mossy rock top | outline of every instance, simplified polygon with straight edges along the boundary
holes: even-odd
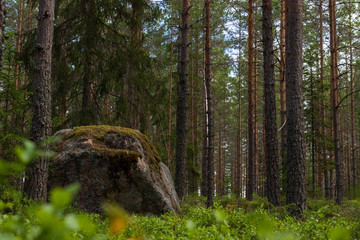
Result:
[[[144,152],[147,156],[151,162],[161,162],[160,157],[154,146],[148,138],[143,134],[136,130],[117,126],[101,125],[95,125],[91,126],[81,126],[66,130],[60,131],[55,135],[62,138],[62,144],[58,144],[56,148],[56,152],[61,152],[66,146],[68,142],[91,141],[89,144],[91,148],[98,152],[108,156],[113,157],[120,155],[125,156],[125,155],[129,158],[143,158],[142,154],[138,152],[125,149],[119,149],[115,147],[113,148],[106,144],[106,139],[110,134],[120,135],[125,137],[134,138],[138,140],[142,146]]]

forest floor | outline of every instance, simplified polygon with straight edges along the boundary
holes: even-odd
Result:
[[[199,197],[188,197],[188,201],[182,202],[182,216],[171,213],[164,214],[160,216],[149,216],[129,215],[117,205],[107,205],[104,209],[107,217],[82,212],[69,204],[79,188],[76,184],[65,189],[54,189],[50,195],[50,202],[46,204],[37,204],[24,200],[19,192],[6,191],[2,193],[2,200],[0,200],[0,240],[24,239],[29,240],[52,240],[83,239],[100,240],[104,239],[129,240],[136,240],[157,239],[170,240],[189,239],[193,240],[248,239],[270,240],[317,239],[345,240],[350,239],[360,239],[360,202],[356,200],[347,201],[341,206],[337,206],[333,202],[325,200],[316,200],[308,199],[308,206],[302,219],[297,219],[291,216],[284,206],[275,208],[269,204],[265,198],[256,197],[255,201],[250,202],[226,196],[216,199],[214,208],[205,208],[205,198]]]
[[[218,198],[213,209],[208,209],[204,207],[206,200],[198,197],[192,197],[182,204],[183,216],[177,216],[169,213],[159,217],[143,217],[135,216],[131,226],[124,235],[129,236],[136,232],[141,233],[149,239],[202,239],[206,240],[213,239],[281,239],[331,239],[335,240],[360,239],[360,202],[356,200],[346,201],[341,207],[334,204],[333,202],[325,200],[316,200],[308,199],[308,206],[302,219],[297,219],[293,217],[287,212],[285,207],[273,207],[263,198],[257,197],[255,201],[251,202],[244,200],[239,200],[229,197]]]

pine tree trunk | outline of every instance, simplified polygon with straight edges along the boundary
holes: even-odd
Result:
[[[254,131],[254,161],[254,165],[255,171],[254,169],[255,174],[254,179],[255,179],[254,190],[258,195],[259,193],[259,177],[260,179],[259,170],[259,153],[258,146],[259,148],[258,138],[259,140],[258,133],[258,89],[258,78],[257,57],[257,42],[255,34],[254,36]],[[256,5],[256,2],[253,3]]]
[[[93,34],[93,5],[92,0],[85,0],[84,3],[85,12],[87,17],[86,25],[85,40],[85,44],[84,48],[85,52],[85,61],[83,83],[82,109],[83,115],[82,113],[81,124],[83,125],[87,125],[95,123],[94,102],[94,76],[95,66],[93,53],[94,49],[95,41]]]
[[[186,181],[186,161],[187,139],[187,106],[188,84],[188,77],[189,55],[189,36],[190,24],[189,26],[190,16],[189,12],[190,10],[190,0],[183,0],[182,5],[182,10],[181,41],[180,71],[178,87],[178,100],[177,105],[176,128],[176,154],[175,158],[176,164],[175,181],[175,185],[178,195],[181,200],[184,200],[186,196],[186,187],[185,189]]]
[[[27,18],[27,31],[28,33],[31,29],[32,25],[32,20],[31,22],[32,18],[31,14],[32,6],[32,0],[28,0],[27,5],[28,9]],[[24,83],[25,87],[26,86],[28,85],[28,74],[29,73],[25,72]],[[25,99],[27,97],[26,93],[25,95]]]
[[[241,83],[242,83],[241,78],[241,46],[242,48],[241,39],[241,15],[240,13],[239,22],[239,43],[238,70],[238,88],[239,86],[238,95],[238,127],[237,138],[236,157],[234,169],[234,189],[237,196],[239,193],[241,198],[243,196],[242,191],[242,129],[241,122],[242,124],[241,102],[241,92],[242,88]]]
[[[319,8],[320,36],[320,74],[322,90],[321,92],[323,96],[323,98],[321,101],[321,129],[322,133],[321,133],[323,145],[322,143],[322,157],[321,157],[323,165],[324,182],[325,198],[329,198],[330,194],[330,186],[328,166],[330,164],[328,163],[326,137],[327,133],[326,122],[326,104],[325,99],[326,95],[325,86],[325,78],[324,49],[323,44],[324,46],[323,33],[323,15],[322,4],[323,6],[322,0],[320,0],[319,3]]]
[[[201,196],[207,196],[207,153],[208,139],[207,128],[208,124],[207,113],[207,104],[206,106],[207,93],[205,81],[205,79],[204,78],[203,84],[203,88],[204,92],[203,97],[203,123],[203,127],[202,131],[203,135],[202,148],[202,162],[201,160],[202,166],[202,173],[201,192]]]
[[[287,10],[286,19],[287,25],[286,54],[286,98],[287,120],[287,178],[286,201],[287,204],[295,204],[295,208],[289,209],[295,216],[301,216],[306,206],[306,200],[305,155],[304,124],[303,99],[302,84],[302,20],[303,4],[302,0],[287,0]]]
[[[17,37],[16,48],[17,54],[20,54],[21,52],[22,38],[22,33],[23,15],[24,0],[19,0],[18,3],[19,4],[17,24]],[[15,81],[16,89],[20,89],[21,85],[21,81],[20,77],[21,71],[21,65],[18,63],[16,63],[15,68]]]
[[[354,199],[356,197],[357,181],[357,172],[355,146],[355,127],[354,106],[354,81],[353,60],[353,51],[352,36],[353,38],[352,31],[352,10],[351,1],[349,0],[349,23],[350,27],[349,32],[349,36],[350,44],[349,42],[350,52],[350,81],[351,103],[350,102],[351,109],[351,156],[352,170],[351,168],[352,174],[352,181],[353,195]]]
[[[254,84],[253,80],[254,76],[253,47],[254,43],[253,44],[254,38],[253,40],[254,34],[254,23],[253,4],[253,0],[248,0],[248,177],[248,181],[246,190],[246,199],[252,202],[255,189],[256,179],[255,148],[254,121]]]
[[[281,0],[281,12],[280,35],[280,99],[281,131],[281,169],[282,179],[285,180],[287,166],[286,164],[287,142],[287,136],[286,113],[286,83],[285,79],[286,55],[286,46],[285,42],[286,36],[286,0]],[[285,181],[282,181],[283,185],[285,184]]]
[[[341,157],[339,140],[340,134],[339,129],[338,106],[338,79],[337,56],[337,45],[336,22],[336,11],[335,0],[329,0],[330,29],[330,39],[331,61],[331,84],[332,112],[334,132],[333,138],[334,146],[334,155],[336,175],[336,180],[335,189],[336,187],[335,196],[335,200],[337,204],[341,204],[343,202],[344,194],[344,186],[343,165]]]
[[[264,55],[264,92],[265,102],[264,104],[265,124],[264,128],[266,136],[265,135],[266,143],[265,151],[266,163],[266,195],[270,203],[276,206],[280,206],[280,186],[279,163],[276,116],[276,94],[275,89],[274,66],[272,27],[272,0],[263,0],[263,33]]]
[[[139,94],[137,90],[137,86],[136,82],[138,77],[138,73],[136,61],[135,63],[132,57],[128,63],[128,66],[126,80],[126,95],[128,103],[128,127],[135,129],[142,130],[143,133],[147,129],[149,129],[145,126],[149,124],[146,121],[149,119],[143,119],[142,124],[140,124],[141,114],[139,113],[143,112],[139,109]],[[130,45],[133,50],[141,50],[142,34],[142,24],[144,11],[143,2],[136,0],[131,0],[131,18],[132,24],[130,28]]]
[[[54,24],[54,0],[39,0],[39,7],[38,24],[37,37],[35,51],[34,89],[33,102],[34,102],[33,111],[33,116],[31,134],[31,138],[34,142],[39,143],[43,140],[51,135],[51,52],[52,48]],[[46,201],[47,197],[48,158],[44,157],[39,157],[30,167],[28,171],[24,189],[26,194],[32,199]]]
[[[4,33],[5,25],[5,0],[0,0],[0,70],[2,67],[3,51],[2,46],[3,48],[3,44],[5,37],[5,31]]]
[[[171,142],[172,122],[172,95],[173,75],[173,29],[173,25],[172,27],[173,21],[173,7],[172,5],[171,17],[170,30],[171,34],[170,53],[170,74],[169,93],[169,113],[168,132],[168,153],[167,166],[171,169],[172,158],[171,149]]]
[[[219,118],[219,127],[218,152],[218,168],[216,182],[216,190],[217,196],[220,196],[224,194],[223,191],[223,164],[222,145],[222,120],[223,119]],[[220,107],[221,109],[221,106]]]
[[[312,179],[311,186],[311,191],[312,197],[315,197],[315,180],[316,176],[315,163],[315,116],[314,118],[315,104],[313,98],[310,103],[311,117],[310,121],[311,125],[311,139],[310,143],[311,149],[311,170],[312,174],[311,175]],[[314,96],[314,92],[313,73],[311,68],[310,71],[310,95],[313,96]]]
[[[206,92],[207,114],[208,124],[207,128],[208,136],[207,159],[207,207],[213,207],[214,182],[214,144],[214,127],[213,110],[213,106],[211,88],[211,26],[210,22],[211,14],[211,0],[205,0],[205,76]]]

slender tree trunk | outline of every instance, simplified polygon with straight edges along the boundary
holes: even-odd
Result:
[[[147,129],[146,124],[147,126],[146,119],[142,119],[142,124],[140,124],[141,115],[140,112],[142,112],[139,107],[139,94],[136,83],[138,76],[138,72],[137,65],[131,58],[128,64],[127,74],[126,81],[127,81],[126,86],[127,87],[126,92],[128,103],[128,127],[135,129],[143,130]],[[143,1],[131,0],[131,4],[132,8],[131,17],[132,25],[130,29],[130,43],[131,47],[135,50],[141,50],[142,34],[142,24],[143,16],[144,12]]]
[[[241,77],[241,35],[239,37],[239,47],[238,78],[239,89],[238,94],[238,102],[239,100],[238,109],[238,123],[237,144],[236,160],[235,167],[235,191],[237,194],[240,193],[240,197],[242,197],[242,184],[243,186],[242,179],[242,128],[241,123],[242,123],[241,102],[241,95],[242,97],[241,91],[242,89],[241,82],[242,84]],[[241,34],[241,28],[241,24],[239,24],[239,34]]]
[[[286,46],[285,42],[286,30],[286,5],[287,0],[281,0],[281,11],[280,34],[280,104],[281,126],[281,172],[284,186],[285,182],[286,172],[287,167],[286,162],[287,156],[286,158],[287,148],[287,136],[286,113],[286,82],[285,80],[286,54],[285,50]]]
[[[95,41],[93,33],[93,4],[92,0],[85,0],[84,3],[85,12],[87,17],[85,39],[85,61],[83,83],[82,109],[83,112],[81,122],[82,125],[88,125],[94,123],[95,119],[94,110],[94,73],[95,69],[94,62],[94,49]]]
[[[21,46],[22,42],[21,43],[22,37],[22,30],[23,16],[23,12],[24,2],[25,1],[21,0],[19,1],[18,2],[19,6],[18,11],[17,28],[17,37],[16,48],[17,54],[20,54],[21,50]],[[21,67],[19,63],[16,63],[15,68],[15,81],[16,89],[20,89],[21,85],[20,75],[21,73]]]
[[[195,120],[194,122],[195,114],[195,98],[194,91],[195,87],[194,74],[194,63],[195,59],[194,58],[195,54],[193,49],[191,49],[192,54],[189,55],[191,64],[190,63],[191,83],[190,87],[191,92],[190,105],[191,114],[189,118],[188,119],[188,124],[191,128],[190,139],[190,146],[192,146],[192,151],[190,151],[190,157],[191,162],[189,166],[188,165],[188,170],[187,175],[188,173],[189,189],[189,193],[193,193],[197,191],[197,177],[195,173],[197,159],[195,157]]]
[[[183,0],[182,5],[182,11],[181,40],[180,75],[179,79],[178,88],[177,117],[176,115],[176,136],[177,134],[176,143],[176,161],[175,186],[180,199],[184,200],[186,196],[186,161],[187,139],[187,128],[186,124],[187,120],[187,105],[188,87],[188,83],[189,49],[189,36],[190,24],[189,26],[190,16],[189,12],[190,10],[190,0]]]
[[[255,191],[256,178],[255,149],[254,120],[254,84],[253,80],[254,74],[253,49],[254,42],[253,36],[254,38],[254,23],[253,4],[253,0],[248,0],[248,179],[246,197],[247,200],[252,201],[253,199],[253,194]]]
[[[304,129],[303,95],[302,88],[302,24],[303,0],[287,0],[287,11],[286,18],[287,26],[286,55],[286,98],[287,120],[287,183],[286,200],[287,204],[295,204],[294,209],[289,209],[294,215],[301,216],[306,206],[306,181],[305,174],[306,170],[305,165],[305,152]]]
[[[213,108],[211,88],[211,26],[210,22],[211,14],[211,0],[205,0],[205,74],[206,92],[207,114],[208,124],[207,128],[208,132],[208,137],[207,160],[207,185],[208,183],[207,192],[207,207],[213,207],[214,182],[214,171],[213,173],[214,165],[214,155],[213,157],[214,149],[214,129]]]
[[[312,99],[310,104],[311,106],[311,153],[312,181],[312,197],[315,197],[315,181],[316,177],[315,162],[315,115],[314,117],[315,111],[315,106],[314,99]],[[311,96],[314,96],[314,92],[313,75],[312,69],[310,67],[310,92]]]
[[[276,116],[276,96],[275,87],[273,51],[272,22],[272,0],[263,0],[263,33],[264,55],[264,93],[265,101],[264,105],[265,121],[265,127],[264,125],[266,144],[265,151],[266,161],[266,195],[270,203],[276,206],[280,206],[280,186],[279,163]]]
[[[339,136],[340,136],[338,120],[338,79],[337,56],[337,45],[336,22],[336,9],[335,0],[329,0],[330,29],[330,39],[331,61],[331,72],[332,108],[332,112],[334,132],[333,140],[334,142],[334,153],[336,176],[336,182],[335,189],[336,187],[335,196],[335,200],[337,204],[341,204],[343,202],[344,194],[344,186],[343,165],[341,157],[340,149]]]
[[[203,87],[204,91],[203,98],[203,114],[204,112],[203,119],[203,129],[202,153],[202,176],[201,191],[201,195],[203,196],[207,196],[207,153],[208,137],[207,130],[208,132],[207,125],[208,127],[207,108],[206,102],[207,96],[207,92],[206,88],[205,79],[203,81]]]
[[[201,161],[199,158],[199,138],[198,134],[199,130],[199,111],[198,113],[199,105],[199,82],[200,68],[199,55],[200,57],[199,48],[199,36],[197,33],[195,36],[196,45],[195,48],[195,57],[196,55],[195,63],[195,72],[194,91],[195,89],[194,98],[194,109],[195,107],[193,121],[194,130],[193,128],[194,134],[194,151],[195,167],[198,168],[199,163],[201,166]],[[199,179],[197,179],[197,183],[196,187],[197,187],[196,191],[198,192],[199,184]]]
[[[322,0],[319,0],[319,8],[320,36],[320,74],[322,90],[321,91],[323,98],[321,101],[321,127],[322,135],[321,133],[323,145],[322,146],[322,161],[323,165],[324,179],[325,197],[329,199],[330,193],[330,183],[329,178],[327,150],[326,137],[327,133],[326,122],[326,107],[325,96],[326,98],[325,92],[326,94],[325,87],[325,78],[324,49],[323,44],[324,46],[323,39],[323,12],[322,7],[323,3]]]
[[[357,186],[357,174],[356,157],[355,136],[355,127],[354,106],[354,81],[353,60],[353,50],[352,37],[353,39],[352,32],[352,10],[351,1],[349,0],[349,21],[350,27],[349,31],[350,49],[350,81],[351,103],[350,102],[351,109],[351,151],[352,175],[352,179],[353,197],[355,198]]]
[[[29,32],[31,29],[32,23],[31,19],[32,20],[31,12],[32,8],[32,0],[28,0],[27,5],[28,9],[27,18],[27,31]],[[29,85],[28,84],[28,74],[29,73],[25,72],[24,83],[25,86]],[[27,97],[26,93],[25,95],[25,99]]]
[[[254,35],[254,159],[255,165],[254,163],[255,171],[254,169],[255,175],[254,177],[255,181],[255,190],[254,190],[258,195],[259,193],[259,178],[260,180],[259,169],[260,166],[259,161],[259,153],[258,146],[259,148],[258,123],[258,77],[257,56],[257,42],[256,35]]]
[[[39,143],[46,138],[51,136],[51,54],[53,38],[54,24],[54,0],[39,0],[39,7],[38,24],[37,37],[35,51],[34,89],[34,101],[33,116],[31,134],[31,138],[34,142]],[[29,167],[24,189],[26,194],[32,199],[46,201],[47,197],[48,160],[49,159],[45,157],[40,157]]]
[[[104,102],[104,106],[105,104],[104,109],[105,107],[104,112],[104,116],[106,122],[107,120],[107,123],[110,119],[110,108],[111,110],[110,103],[110,97],[109,93],[105,93]]]
[[[351,107],[349,102],[349,98],[346,98],[346,113],[342,115],[345,119],[345,121],[342,121],[349,124],[346,124],[346,136],[344,136],[344,138],[346,137],[346,156],[347,176],[347,187],[350,200],[351,198],[351,135],[350,131],[351,125]],[[353,95],[348,90],[352,87],[347,85],[346,95],[350,94]],[[346,66],[347,70],[345,71],[349,72],[348,65],[348,61],[346,58]]]
[[[216,192],[218,196],[220,196],[224,194],[223,189],[223,165],[224,157],[222,153],[223,152],[222,147],[223,144],[222,139],[222,131],[223,127],[222,124],[222,120],[220,116],[219,121],[219,135],[218,158],[218,167],[216,187]],[[220,107],[221,109],[221,106]]]
[[[170,53],[170,76],[169,95],[169,114],[168,133],[168,153],[167,166],[171,169],[172,156],[171,151],[171,142],[172,122],[172,95],[173,75],[173,29],[173,25],[172,27],[173,21],[173,7],[172,5],[171,18],[170,28],[171,34]]]
[[[2,48],[5,37],[5,31],[4,33],[5,25],[5,0],[0,0],[0,69],[2,68],[3,50]]]

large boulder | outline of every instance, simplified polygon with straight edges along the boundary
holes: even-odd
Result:
[[[179,213],[179,202],[169,169],[161,162],[159,156],[152,143],[142,134],[136,130],[111,126],[83,126],[59,131],[54,135],[62,139],[54,146],[58,156],[51,160],[48,185],[49,189],[59,186],[65,186],[72,183],[77,182],[82,186],[76,200],[78,208],[94,213],[101,213],[104,202],[109,201],[115,201],[129,212],[147,215],[164,213],[170,211]]]

